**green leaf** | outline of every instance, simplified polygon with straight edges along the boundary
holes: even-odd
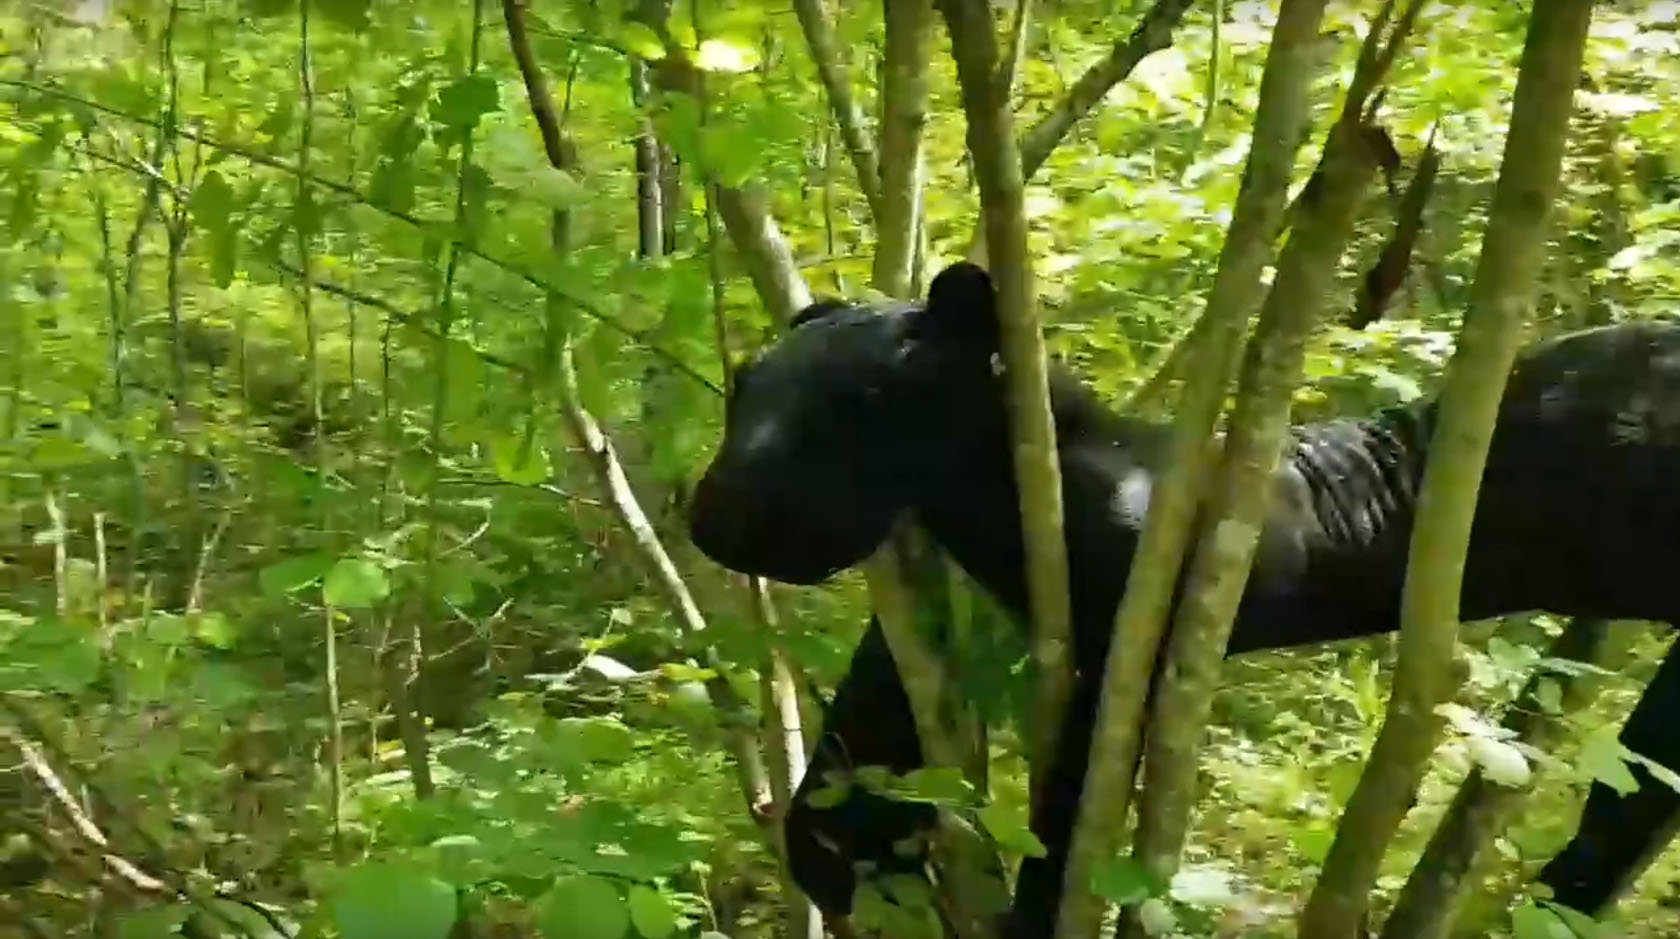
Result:
[[[228,226],[231,213],[235,203],[235,193],[222,174],[213,169],[208,171],[191,196],[189,207],[195,224],[201,229],[222,230]]]
[[[406,155],[400,158],[384,160],[375,168],[370,186],[369,198],[376,205],[398,212],[407,213],[413,209],[415,201],[415,183],[413,166]]]
[[[563,878],[557,881],[540,903],[538,915],[539,928],[547,939],[621,939],[631,924],[630,914],[616,887],[610,881],[594,876],[585,875]]]
[[[437,860],[437,869],[441,877],[460,887],[470,887],[478,878],[477,868],[484,851],[480,838],[470,834],[455,834],[436,839],[430,846]]]
[[[287,559],[263,569],[259,575],[259,586],[264,596],[273,598],[289,593],[311,584],[323,577],[333,565],[333,558],[327,553],[316,553]]]
[[[1117,856],[1101,864],[1092,872],[1090,887],[1094,893],[1114,903],[1125,906],[1136,905],[1148,897],[1163,895],[1169,886],[1141,864],[1129,856]]]
[[[187,904],[168,904],[142,910],[135,913],[122,916],[116,928],[117,939],[177,939],[180,935],[178,928],[193,910]]]
[[[1603,783],[1624,796],[1639,790],[1639,782],[1629,769],[1624,758],[1624,749],[1618,739],[1618,729],[1612,725],[1590,734],[1582,744],[1575,761],[1576,769],[1589,778]]]
[[[165,612],[154,612],[149,615],[146,634],[148,639],[160,645],[172,647],[184,644],[189,636],[187,620],[181,615]]]
[[[1582,912],[1549,900],[1540,902],[1543,907],[1563,921],[1576,937],[1583,939],[1596,939],[1604,934],[1604,930],[1593,918]]]
[[[209,897],[204,902],[204,908],[209,917],[226,926],[243,939],[287,939],[286,935],[275,928],[266,918],[246,904],[221,897]]]
[[[332,920],[345,939],[446,939],[457,917],[456,891],[441,880],[400,864],[385,862],[363,865],[352,870],[336,884],[329,897]]]
[[[499,90],[494,78],[482,75],[475,75],[460,78],[441,89],[438,94],[431,115],[441,123],[462,130],[473,129],[483,115],[499,110]]]
[[[912,771],[902,777],[894,787],[895,792],[904,797],[940,805],[957,806],[967,805],[973,800],[974,789],[957,767],[924,767]]]
[[[746,44],[713,38],[701,42],[694,60],[695,66],[703,71],[730,73],[738,73],[752,70],[757,64],[759,57],[756,50]]]
[[[1550,911],[1530,902],[1512,912],[1512,932],[1515,939],[1576,939],[1573,932],[1560,918]]]
[[[568,209],[585,202],[591,193],[574,174],[544,164],[516,175],[512,179],[522,198],[528,198],[550,209]]]
[[[645,60],[656,61],[665,57],[666,51],[661,41],[655,31],[642,22],[626,21],[620,29],[619,40],[625,50]]]
[[[758,171],[762,152],[758,142],[736,128],[717,125],[707,125],[699,129],[699,148],[702,165],[717,175],[719,184],[729,187],[739,187]]]
[[[50,690],[70,694],[80,693],[97,679],[103,658],[97,635],[92,630],[54,619],[44,619],[35,623],[4,647],[0,659],[0,689]]]
[[[323,599],[329,605],[343,609],[365,608],[388,596],[390,588],[389,582],[383,570],[373,562],[365,558],[352,557],[339,560],[326,575],[323,587]]]
[[[221,613],[216,611],[206,611],[193,614],[189,617],[194,635],[200,642],[217,649],[226,650],[232,647],[237,637],[237,631],[233,624]]]
[[[662,894],[644,885],[639,884],[631,886],[628,897],[628,906],[630,918],[637,932],[648,939],[664,939],[677,929],[677,920],[669,903]]]
[[[634,737],[630,730],[619,722],[605,718],[566,718],[556,722],[556,743],[567,748],[573,757],[590,762],[624,763],[634,754]]]
[[[1001,802],[994,801],[981,808],[978,813],[980,822],[996,841],[1003,847],[1029,857],[1041,858],[1046,856],[1048,850],[1030,829],[1027,814],[1024,807],[1007,805]]]
[[[232,282],[237,266],[237,250],[239,242],[237,231],[230,227],[224,227],[208,231],[211,254],[211,275],[213,283],[219,288],[227,288]]]
[[[824,785],[809,792],[804,797],[807,804],[816,809],[833,809],[846,800],[851,790],[850,780],[841,774],[832,774],[836,778],[832,779],[825,775]]]
[[[527,435],[502,434],[495,437],[491,443],[492,456],[497,474],[503,481],[517,485],[537,485],[553,475],[546,449]]]

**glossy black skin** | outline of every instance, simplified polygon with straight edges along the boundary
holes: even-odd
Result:
[[[1026,603],[1016,497],[996,351],[997,329],[991,284],[982,269],[960,262],[936,277],[925,305],[864,306],[828,301],[806,310],[786,336],[739,376],[720,449],[694,492],[689,519],[695,544],[726,568],[797,584],[814,584],[868,556],[906,509],[978,581],[1022,621]],[[1680,326],[1629,323],[1561,337],[1526,351],[1512,373],[1493,441],[1469,549],[1461,611],[1465,621],[1536,610],[1591,619],[1680,620]],[[1435,407],[1425,403],[1371,417],[1300,426],[1277,474],[1272,505],[1231,640],[1231,654],[1362,636],[1396,630],[1416,491],[1421,479]],[[1006,935],[1044,936],[1058,901],[1069,833],[1082,785],[1103,660],[1167,430],[1110,413],[1074,378],[1055,368],[1051,388],[1062,472],[1078,675],[1046,802],[1033,808],[1032,825],[1050,857],[1023,861]],[[857,792],[833,810],[802,804],[828,770],[880,764],[902,773],[922,763],[908,704],[877,626],[872,624],[824,717],[824,734],[786,822],[790,859],[797,880],[827,914],[849,912],[857,860],[898,871],[921,871],[921,856],[897,857],[891,847],[929,824],[925,810]],[[1600,911],[1672,827],[1680,796],[1636,767],[1642,788],[1627,798],[1595,783],[1576,837],[1541,873],[1559,901],[1584,911]],[[1670,654],[1624,728],[1624,744],[1680,772],[1680,738],[1662,723],[1680,718],[1680,655]]]

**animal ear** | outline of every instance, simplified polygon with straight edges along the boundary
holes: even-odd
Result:
[[[990,276],[983,268],[966,261],[957,261],[940,272],[931,283],[924,311],[920,314],[917,332],[931,338],[980,344],[989,350],[997,348],[999,336],[995,290]]]
[[[846,308],[850,305],[847,301],[835,298],[823,298],[812,303],[795,314],[789,322],[789,330],[794,329],[807,322],[819,319]]]

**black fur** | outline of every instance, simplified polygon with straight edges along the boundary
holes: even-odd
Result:
[[[994,365],[997,329],[991,284],[981,269],[959,262],[936,277],[926,305],[828,305],[810,315],[746,371],[729,406],[726,437],[695,492],[689,520],[696,545],[728,568],[794,583],[813,584],[866,557],[905,509],[977,580],[1019,616],[1025,609],[1021,540],[1002,392]],[[1554,339],[1526,352],[1513,372],[1500,412],[1470,544],[1460,612],[1467,621],[1534,609],[1595,619],[1680,620],[1680,327],[1645,323],[1601,328]],[[1396,629],[1413,513],[1435,411],[1427,402],[1374,416],[1299,427],[1276,477],[1271,509],[1231,641],[1232,653],[1374,634]],[[1050,929],[1092,729],[1101,664],[1167,429],[1112,414],[1072,377],[1056,368],[1051,387],[1063,477],[1078,677],[1047,801],[1034,807],[1032,822],[1050,857],[1022,864],[1008,934],[1035,937]],[[877,627],[872,625],[825,716],[825,732],[786,824],[790,857],[797,882],[830,914],[850,910],[855,860],[892,870],[919,870],[920,856],[896,857],[892,846],[928,824],[926,811],[856,792],[835,809],[813,809],[802,801],[828,770],[877,763],[901,773],[922,763],[907,703]],[[1591,912],[1605,906],[1675,817],[1680,797],[1637,767],[1641,790],[1625,798],[1595,783],[1577,836],[1541,873],[1562,903]],[[1680,666],[1671,654],[1622,732],[1625,745],[1680,771],[1680,740],[1661,725],[1680,716]]]

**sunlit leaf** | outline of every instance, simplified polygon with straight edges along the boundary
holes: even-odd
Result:
[[[1003,847],[1029,857],[1046,857],[1047,849],[1030,828],[1025,807],[1008,805],[994,800],[981,808],[977,814],[986,831]]]
[[[237,638],[237,629],[224,614],[218,611],[203,611],[192,615],[193,634],[201,642],[214,648],[225,650],[232,648]]]
[[[1512,930],[1514,939],[1577,939],[1572,930],[1554,913],[1531,902],[1517,908],[1512,913]]]
[[[208,171],[193,193],[189,204],[195,225],[203,229],[218,230],[227,227],[235,199],[234,191],[220,172],[213,169]]]
[[[1639,787],[1638,779],[1633,775],[1624,758],[1624,747],[1619,741],[1617,728],[1610,726],[1601,729],[1589,735],[1583,742],[1575,760],[1576,768],[1588,778],[1601,782],[1623,795],[1637,791]]]
[[[389,582],[384,572],[377,564],[365,558],[353,557],[339,560],[326,574],[323,586],[323,599],[329,605],[343,609],[363,608],[374,604],[388,595],[390,588]]]
[[[627,51],[645,60],[656,61],[665,57],[665,48],[655,31],[643,23],[632,20],[626,22],[620,27],[619,40]]]
[[[497,475],[504,481],[518,485],[534,485],[548,479],[552,473],[546,449],[539,443],[524,435],[501,434],[494,438],[491,449]]]
[[[748,46],[722,39],[712,38],[701,42],[693,63],[703,71],[734,73],[749,71],[757,65],[758,57],[757,51]]]

